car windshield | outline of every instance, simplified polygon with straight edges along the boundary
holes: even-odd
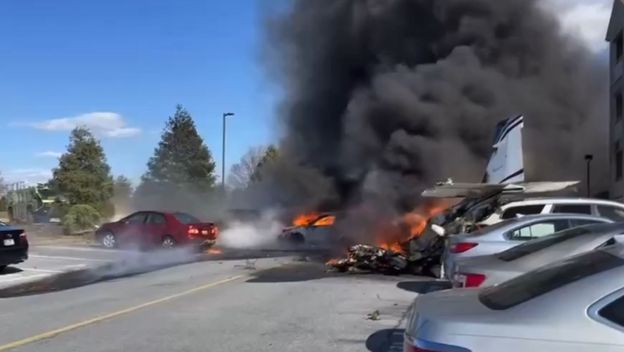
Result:
[[[591,228],[583,227],[578,227],[558,232],[538,239],[529,241],[502,252],[497,256],[501,261],[509,262],[523,257],[560,243],[591,233]]]
[[[505,310],[569,284],[589,276],[624,265],[624,259],[601,250],[596,250],[572,258],[554,263],[522,275],[498,285],[483,289],[479,296],[480,301],[489,308],[495,310]]]
[[[179,213],[174,213],[174,217],[180,222],[184,224],[187,224],[200,223],[201,221],[195,217],[187,213],[177,212]]]

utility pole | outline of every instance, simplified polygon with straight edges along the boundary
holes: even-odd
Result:
[[[585,155],[586,167],[586,181],[587,197],[591,197],[591,162],[593,159],[593,155],[591,154],[587,154]]]
[[[230,112],[226,112],[228,113],[223,113],[222,118],[223,116],[223,130],[222,128],[223,133],[222,146],[222,176],[221,174],[222,182],[222,190],[225,191],[225,165],[226,159],[225,161],[226,147],[226,118],[230,116],[234,116],[234,113]]]

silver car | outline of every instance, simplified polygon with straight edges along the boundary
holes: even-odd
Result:
[[[599,224],[582,226],[566,230],[538,239],[529,241],[500,253],[484,256],[465,258],[458,261],[451,281],[454,287],[482,287],[491,286],[508,280],[527,272],[546,265],[552,262],[563,259],[598,248],[614,244],[624,238],[624,224],[618,223],[616,224]]]
[[[455,235],[448,237],[442,259],[442,270],[441,277],[449,279],[453,277],[455,264],[460,258],[464,258],[498,253],[528,241],[546,236],[569,228],[591,224],[613,222],[608,219],[589,215],[575,214],[545,214],[526,216],[507,220],[471,233]]]
[[[471,351],[488,352],[545,351],[560,352],[612,352],[624,350],[624,260],[624,246],[617,245],[591,251],[560,261],[522,275],[498,285],[482,289],[469,288],[448,290],[419,296],[409,310],[405,335],[405,351],[467,352]]]

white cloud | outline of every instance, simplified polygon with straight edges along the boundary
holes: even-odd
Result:
[[[594,52],[599,52],[607,48],[607,44],[605,38],[612,8],[613,0],[544,0],[541,3],[545,8],[553,13],[560,21],[563,31],[576,37]]]
[[[63,153],[62,152],[48,151],[43,151],[45,152],[40,152],[35,155],[38,157],[42,157],[57,158],[61,157]]]
[[[50,169],[30,168],[26,168],[22,169],[5,170],[2,174],[2,176],[7,184],[15,182],[24,182],[27,184],[34,184],[38,183],[47,182],[52,176],[52,172]]]
[[[76,116],[54,119],[28,124],[28,126],[41,130],[52,131],[69,131],[77,127],[82,126],[89,128],[95,134],[102,137],[117,138],[123,138],[135,136],[141,133],[140,128],[129,127],[125,119],[119,114],[112,112],[92,112]]]

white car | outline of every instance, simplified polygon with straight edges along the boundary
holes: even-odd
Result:
[[[605,200],[585,198],[535,198],[518,201],[513,201],[502,205],[492,214],[479,223],[483,225],[492,225],[504,220],[512,219],[519,216],[541,214],[568,213],[592,215],[608,218],[616,222],[624,222],[624,204],[617,202]]]
[[[454,274],[457,261],[464,258],[487,255],[498,253],[528,241],[546,236],[569,228],[598,223],[609,223],[613,220],[589,215],[575,214],[548,214],[544,215],[533,215],[510,219],[471,233],[456,235],[448,237],[442,257],[441,277],[451,279]]]
[[[607,352],[624,351],[624,257],[624,247],[619,245],[584,253],[527,273],[498,285],[482,289],[461,289],[447,290],[418,296],[408,312],[404,348],[405,352],[429,351],[442,352],[500,352],[550,351],[555,352]]]

